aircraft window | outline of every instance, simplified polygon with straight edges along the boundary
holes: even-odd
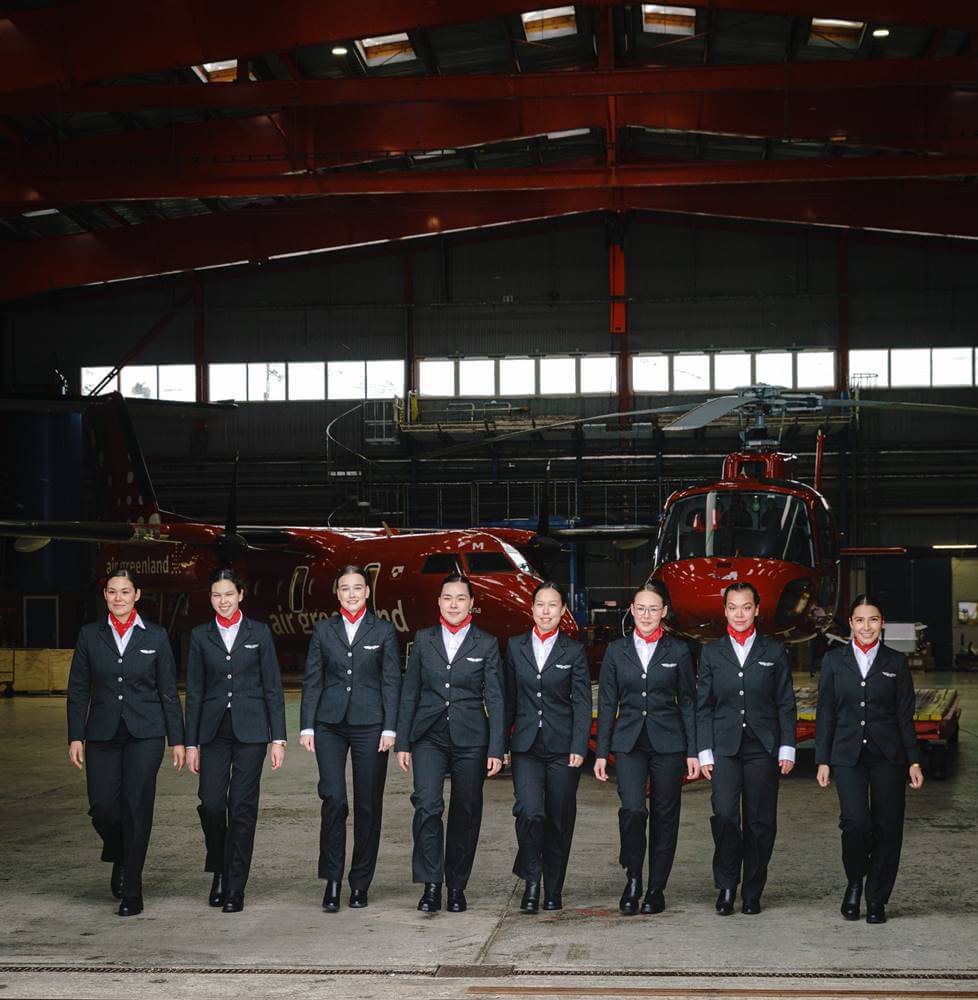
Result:
[[[777,559],[812,566],[814,562],[811,527],[806,506],[797,498],[785,493],[731,491],[695,495],[680,501],[673,506],[663,526],[659,549],[659,562],[702,557],[745,557]]]
[[[492,573],[514,573],[516,568],[504,552],[468,552],[466,557],[469,573],[473,575],[482,575]]]
[[[533,569],[528,561],[518,549],[506,542],[502,541],[500,543],[506,553],[520,571],[528,575],[533,575]]]
[[[446,575],[460,570],[460,557],[453,553],[447,552],[431,554],[427,557],[422,568],[422,574],[431,574]]]

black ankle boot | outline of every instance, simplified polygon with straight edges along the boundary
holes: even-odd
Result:
[[[440,910],[442,903],[441,892],[442,888],[441,883],[424,883],[424,891],[416,908],[421,912],[432,913]]]
[[[619,903],[619,908],[622,913],[626,915],[634,915],[638,913],[642,891],[642,882],[641,877],[633,877],[629,876],[624,890]]]
[[[725,916],[733,914],[736,895],[736,888],[732,889],[721,889],[716,902],[716,910],[719,915]]]
[[[540,898],[540,891],[541,887],[539,882],[527,881],[520,905],[521,912],[532,914],[539,912]]]
[[[860,906],[862,891],[862,882],[854,882],[848,884],[840,909],[842,914],[846,920],[854,921],[859,919],[860,915]]]
[[[225,894],[223,874],[218,873],[213,876],[212,884],[208,898],[208,902],[211,907],[222,907],[225,901]]]
[[[339,881],[329,880],[327,882],[322,904],[324,912],[333,913],[338,912],[340,907],[340,891],[341,885]]]

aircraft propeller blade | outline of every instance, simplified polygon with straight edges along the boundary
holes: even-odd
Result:
[[[694,408],[664,427],[664,431],[682,431],[699,429],[733,412],[743,406],[756,403],[756,399],[737,395],[735,396],[724,396],[713,398]]]

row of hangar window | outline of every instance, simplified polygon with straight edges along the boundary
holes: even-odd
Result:
[[[649,353],[631,356],[631,391],[638,393],[686,393],[728,391],[758,382],[803,390],[833,389],[836,381],[836,353],[830,350]],[[441,397],[548,396],[614,393],[618,391],[618,356],[605,355],[481,358],[427,358],[418,361],[418,391],[421,396]],[[401,360],[343,361],[222,363],[208,365],[209,401],[233,399],[255,401],[387,399],[405,395],[405,363]],[[946,348],[857,349],[849,352],[850,380],[866,387],[893,388],[975,386],[978,367],[978,347]],[[128,365],[111,377],[113,368],[93,366],[81,368],[81,394],[119,390],[124,396],[183,401],[195,401],[195,369],[193,365]]]

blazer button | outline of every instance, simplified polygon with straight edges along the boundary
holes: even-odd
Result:
[[[233,692],[229,691],[228,694],[228,698],[230,698],[233,696]]]
[[[450,706],[450,702],[449,701],[445,701],[445,706],[448,707]]]
[[[537,697],[540,698],[542,697],[542,692],[537,692]]]
[[[227,674],[227,679],[232,679],[232,674],[230,673]]]
[[[647,697],[647,692],[644,691],[641,693],[643,698],[646,697]]]
[[[543,713],[542,710],[538,710],[538,715],[541,716],[542,716]]]
[[[744,691],[742,690],[740,690],[739,693],[740,696],[742,696],[744,695]]]
[[[865,680],[863,681],[861,681],[861,686],[864,687],[866,686],[866,684]]]
[[[742,709],[740,710],[740,714],[745,715],[745,711],[746,710]]]
[[[863,744],[867,744],[868,742],[868,740],[867,739],[863,739],[862,742]]]
[[[865,707],[865,702],[863,701],[860,702],[860,707]]]
[[[120,675],[117,679],[119,683],[123,682],[123,677],[121,676]]]
[[[746,728],[747,726],[746,722],[743,722],[742,724],[742,728]]]
[[[123,700],[123,695],[121,694],[118,695],[118,700]]]
[[[738,677],[742,677],[741,678],[744,676],[742,671],[738,673]]]
[[[117,661],[118,664],[122,664],[123,661],[120,657]]]
[[[643,680],[647,678],[647,674],[643,672],[642,677]]]
[[[226,661],[230,661],[231,660],[231,656],[229,655],[226,656]]]
[[[350,692],[352,689],[349,685],[346,689],[347,692]]]
[[[347,672],[348,675],[351,675],[352,673],[352,669],[348,669]]]
[[[351,659],[353,655],[352,651],[348,651],[347,656]]]
[[[446,688],[450,688],[450,683],[448,682],[446,682],[445,685]]]
[[[643,709],[642,714],[643,717],[647,716],[647,712],[644,710]]]
[[[861,726],[865,726],[866,724],[865,720],[861,720]]]

